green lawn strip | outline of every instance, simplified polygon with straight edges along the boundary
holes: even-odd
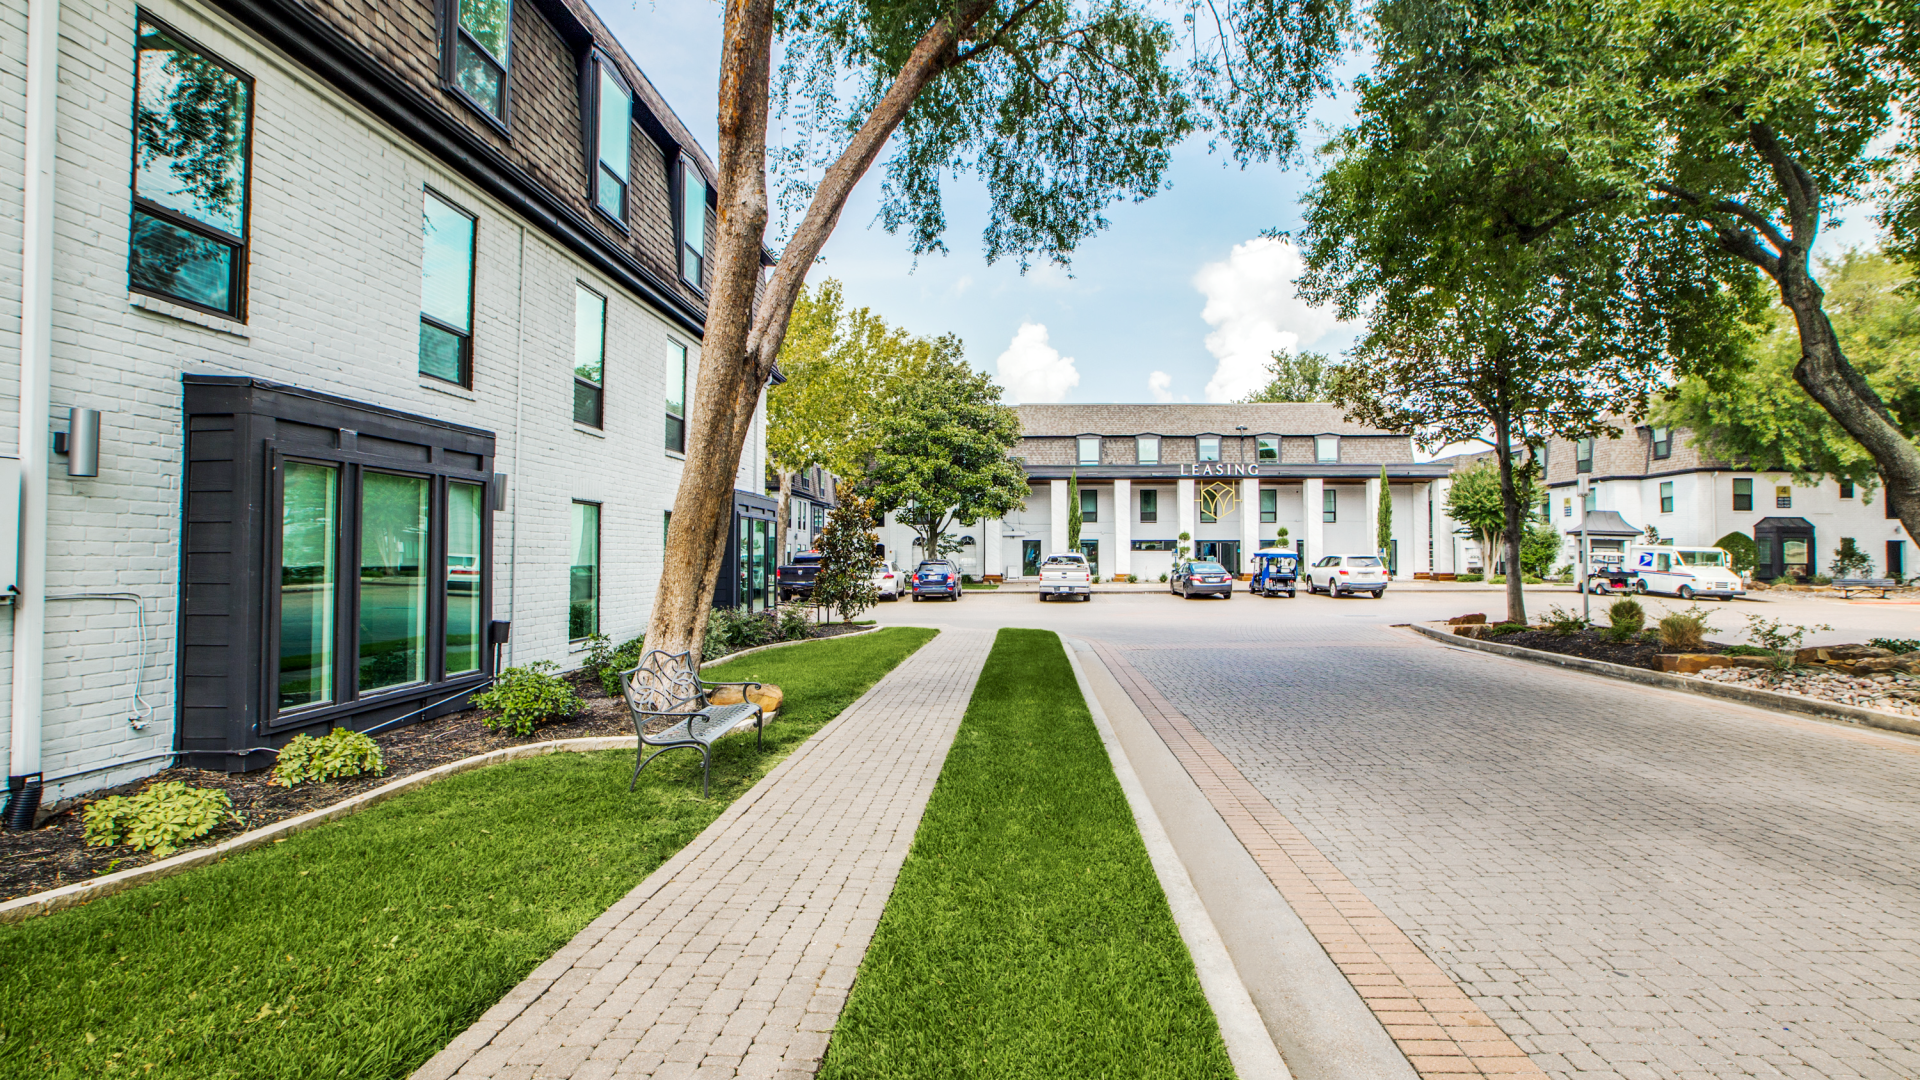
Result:
[[[403,1078],[459,1033],[566,941],[706,827],[727,805],[936,632],[902,627],[850,639],[802,644],[742,658],[705,673],[709,679],[754,679],[782,685],[786,702],[760,754],[751,737],[733,736],[715,747],[712,799],[699,798],[699,755],[681,750],[648,767],[633,795],[626,791],[633,751],[549,755],[460,774],[283,842],[74,909],[0,929],[0,1077]]]
[[[1231,1078],[1234,1071],[1115,774],[1055,633],[1003,628],[993,648],[829,1048],[821,1080],[1102,1077]]]

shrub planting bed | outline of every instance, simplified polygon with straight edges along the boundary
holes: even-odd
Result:
[[[1498,635],[1476,634],[1478,638],[1525,648],[1659,671],[1658,657],[1663,653],[1675,654],[1723,653],[1733,645],[1705,640],[1699,646],[1682,648],[1662,646],[1659,642],[1638,638],[1624,642],[1611,640],[1604,631],[1584,630],[1562,635],[1548,629],[1532,628]]]
[[[543,723],[525,736],[487,728],[488,712],[476,708],[374,734],[385,763],[386,773],[304,783],[290,789],[271,784],[272,754],[259,754],[254,771],[236,774],[193,768],[171,768],[132,784],[94,793],[88,800],[141,793],[153,785],[173,782],[226,793],[237,817],[180,850],[221,842],[236,834],[331,805],[384,783],[495,749],[563,739],[632,734],[632,726],[621,698],[609,695],[598,679],[583,670],[565,676],[585,708],[574,718]],[[153,862],[160,856],[123,847],[87,847],[82,819],[86,803],[78,803],[48,817],[40,828],[24,832],[0,832],[0,902]],[[815,637],[830,637],[866,629],[859,625],[828,624],[815,626]]]
[[[789,692],[782,722],[768,729],[764,753],[748,737],[725,739],[715,747],[712,799],[700,799],[698,754],[669,754],[628,793],[633,751],[549,755],[457,775],[342,819],[224,861],[0,930],[0,1077],[121,1076],[210,1080],[404,1077],[423,1063],[596,916],[684,845],[801,743],[935,633],[899,627],[847,642],[823,642],[741,658],[716,673],[718,678],[777,681]]]

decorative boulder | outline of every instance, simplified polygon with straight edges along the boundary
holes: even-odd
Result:
[[[1475,624],[1483,624],[1487,622],[1487,616],[1483,613],[1473,613],[1452,618],[1448,620],[1448,625],[1457,626]]]
[[[1897,672],[1912,674],[1920,667],[1920,651],[1896,656],[1890,654],[1877,657],[1858,660],[1851,665],[1852,672],[1856,674],[1871,674]]]
[[[1896,655],[1889,650],[1862,644],[1847,644],[1835,646],[1804,648],[1796,652],[1796,663],[1824,663],[1836,661],[1849,662],[1890,657]]]
[[[748,691],[747,698],[760,706],[763,712],[770,715],[778,710],[783,700],[783,691],[776,685],[765,685],[758,689]],[[743,700],[741,688],[734,686],[723,686],[713,691],[708,699],[711,704],[718,705],[737,704]]]

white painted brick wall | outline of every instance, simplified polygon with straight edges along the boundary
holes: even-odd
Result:
[[[55,602],[47,629],[44,769],[50,777],[171,749],[182,464],[181,373],[252,375],[495,432],[498,470],[511,475],[508,507],[495,518],[495,616],[515,621],[509,663],[569,659],[566,625],[572,499],[602,502],[603,632],[622,639],[642,629],[661,568],[664,523],[682,468],[664,449],[665,367],[670,340],[698,344],[413,148],[311,76],[202,6],[156,0],[147,9],[255,80],[248,321],[242,326],[129,296],[126,288],[134,4],[117,0],[63,2],[55,256],[54,420],[76,403],[104,411],[100,477],[70,481],[57,457],[49,497],[49,591],[139,593],[147,622],[147,668],[139,687],[154,716],[143,731],[134,729],[135,615],[133,604],[97,600]],[[473,391],[437,387],[416,374],[422,186],[430,186],[478,217]],[[0,14],[0,348],[18,355],[25,15],[18,4]],[[609,296],[604,432],[579,431],[571,420],[575,280]],[[0,366],[0,454],[14,445],[18,368]],[[97,774],[49,791],[49,800],[134,778],[157,767],[149,763]],[[764,460],[762,419],[743,458],[739,486],[758,491]],[[0,619],[0,673],[9,663],[11,621]]]

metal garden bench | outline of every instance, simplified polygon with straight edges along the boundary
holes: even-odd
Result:
[[[628,790],[632,791],[643,767],[670,749],[697,748],[703,756],[703,799],[708,794],[712,744],[752,716],[755,723],[757,748],[763,748],[764,713],[759,704],[747,699],[747,690],[762,688],[758,682],[711,683],[698,678],[698,665],[688,652],[670,654],[657,650],[649,651],[635,668],[621,674],[621,686],[636,729],[638,761]],[[711,704],[709,694],[714,690],[728,686],[741,688],[742,702],[731,704]],[[672,721],[666,728],[648,733],[647,723],[665,718]],[[648,747],[656,749],[648,756]]]
[[[1850,598],[1852,591],[1877,591],[1882,599],[1886,598],[1888,591],[1899,586],[1898,582],[1890,578],[1859,578],[1834,580],[1833,586],[1841,590],[1844,598]]]

